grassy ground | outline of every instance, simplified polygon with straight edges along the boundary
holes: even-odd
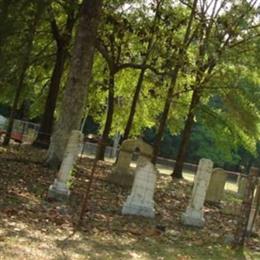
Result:
[[[251,238],[243,251],[234,251],[224,241],[226,236],[234,232],[237,217],[223,214],[219,208],[208,205],[205,206],[205,214],[206,224],[203,229],[193,229],[182,226],[180,222],[180,216],[187,206],[192,187],[191,183],[186,180],[171,182],[170,176],[162,175],[158,179],[155,197],[156,217],[152,220],[137,217],[123,216],[119,213],[130,189],[123,189],[106,181],[111,169],[110,163],[103,163],[99,165],[91,196],[90,203],[80,230],[73,234],[74,228],[78,218],[82,196],[89,178],[92,161],[86,158],[80,161],[74,173],[71,197],[67,204],[63,204],[46,200],[46,193],[55,176],[55,172],[49,170],[40,163],[45,156],[45,152],[23,147],[19,149],[6,150],[0,147],[0,259],[155,259],[260,259],[259,248],[259,238]],[[239,203],[233,192],[228,192],[225,199],[230,203]]]

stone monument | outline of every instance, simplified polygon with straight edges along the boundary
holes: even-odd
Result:
[[[130,166],[134,152],[137,151],[139,152],[139,158],[148,159],[146,160],[151,160],[151,159],[153,152],[152,146],[144,142],[143,140],[139,139],[127,139],[122,143],[118,157],[118,158],[112,170],[112,173],[109,175],[108,180],[113,183],[123,186],[128,187],[132,185],[134,177],[133,171],[132,171]]]
[[[207,188],[209,184],[210,179],[213,167],[213,163],[211,160],[202,158],[199,162],[199,163],[196,175],[194,180],[194,184],[191,198],[188,206],[185,213],[183,213],[182,217],[182,221],[184,225],[186,225],[198,227],[203,227],[205,220],[204,221],[203,207],[205,199]]]
[[[222,169],[220,168],[216,168],[214,169],[213,169],[206,195],[206,201],[215,203],[219,203],[222,199],[224,194],[224,190],[227,177],[227,173]]]
[[[148,160],[143,158],[139,158],[137,163],[137,167],[135,171],[135,176],[133,184],[131,193],[128,197],[126,202],[125,202],[122,210],[122,214],[136,215],[153,218],[155,216],[154,203],[153,197],[156,183],[156,180],[158,172],[154,165]]]
[[[245,192],[247,184],[247,176],[243,175],[240,175],[237,183],[238,187],[237,196],[242,199],[243,199]]]
[[[81,131],[75,130],[73,130],[70,137],[66,148],[61,166],[58,172],[57,176],[52,185],[50,185],[48,193],[48,197],[50,198],[54,198],[58,200],[63,200],[68,198],[70,194],[70,191],[67,183],[70,177],[70,175],[77,157],[83,140],[83,135]]]

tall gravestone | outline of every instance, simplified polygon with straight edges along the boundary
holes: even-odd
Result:
[[[223,198],[225,185],[227,177],[227,173],[222,169],[220,168],[216,168],[214,169],[213,169],[209,184],[206,195],[206,201],[215,203],[219,203]]]
[[[108,180],[113,183],[118,184],[118,185],[128,187],[132,185],[134,178],[134,174],[130,166],[134,152],[138,150],[140,158],[144,158],[148,160],[150,160],[152,156],[153,152],[153,150],[151,146],[140,139],[127,139],[122,143],[118,157],[118,158],[112,170],[112,173],[109,175]]]
[[[70,191],[68,185],[68,181],[70,177],[71,173],[72,170],[80,149],[83,139],[83,135],[81,131],[75,130],[73,130],[69,139],[68,142],[61,166],[54,182],[49,188],[48,195],[49,198],[54,198],[58,200],[63,200],[69,197],[70,193]]]
[[[145,158],[139,158],[137,163],[137,167],[135,171],[135,176],[132,188],[131,193],[128,197],[126,202],[125,202],[122,210],[122,214],[136,215],[153,218],[155,214],[153,197],[156,183],[156,180],[158,172],[154,165],[150,161]]]
[[[204,221],[203,207],[206,195],[206,193],[209,183],[213,167],[213,163],[211,160],[202,158],[199,162],[199,163],[196,175],[194,180],[194,184],[191,198],[188,206],[185,213],[183,213],[182,218],[182,223],[185,225],[199,227],[203,227],[205,220]]]

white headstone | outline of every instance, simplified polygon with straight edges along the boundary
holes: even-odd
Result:
[[[185,213],[183,213],[182,217],[182,221],[184,225],[186,225],[198,227],[203,227],[205,220],[204,221],[203,207],[205,199],[207,188],[209,184],[210,179],[213,167],[213,163],[211,160],[202,158],[199,162],[199,163],[196,175],[194,180],[194,184],[191,198],[188,206]]]
[[[64,156],[60,169],[54,182],[49,188],[48,197],[57,199],[62,200],[66,198],[70,195],[70,192],[67,184],[72,170],[80,149],[81,144],[83,140],[83,135],[81,131],[75,130],[73,130],[69,139]]]
[[[155,190],[156,180],[158,172],[154,165],[150,161],[143,158],[140,158],[137,163],[137,167],[135,172],[135,176],[133,184],[131,193],[128,197],[126,202],[125,202],[122,210],[122,214],[137,215],[142,216],[149,217],[153,218],[155,215],[153,195]]]

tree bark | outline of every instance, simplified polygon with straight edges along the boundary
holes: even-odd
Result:
[[[145,69],[142,69],[140,72],[137,84],[135,90],[134,96],[132,102],[128,119],[124,132],[123,138],[119,141],[122,142],[127,139],[128,139],[132,126],[136,109],[140,94],[145,73]]]
[[[98,23],[99,23],[102,4],[102,0],[84,0],[80,13],[80,17],[71,64],[69,76],[65,90],[61,108],[60,115],[51,138],[50,146],[48,152],[47,164],[52,168],[57,168],[60,166],[68,139],[72,130],[79,129],[85,103],[89,83],[91,76],[93,62],[95,49],[95,44],[97,33]]]
[[[26,43],[21,69],[15,94],[13,102],[10,113],[9,118],[6,134],[5,139],[4,137],[3,145],[5,146],[9,145],[13,128],[15,117],[16,110],[17,110],[21,94],[23,90],[26,73],[30,63],[30,56],[32,49],[33,45],[33,41],[36,31],[37,25],[41,15],[42,11],[43,3],[39,3],[34,17],[31,26],[30,24],[30,29]]]
[[[59,46],[56,55],[56,59],[54,68],[52,74],[47,99],[45,105],[44,112],[41,123],[38,135],[33,145],[36,146],[44,148],[48,148],[53,127],[54,115],[57,100],[60,87],[60,83],[62,76],[64,68],[66,57],[66,50],[63,46]]]
[[[55,18],[51,21],[51,25],[53,37],[55,39],[57,47],[55,64],[52,73],[48,94],[45,104],[44,113],[42,118],[40,127],[39,132],[35,141],[32,145],[44,148],[48,148],[49,146],[51,133],[52,133],[54,121],[54,115],[62,77],[65,65],[67,58],[67,53],[69,45],[71,40],[73,27],[75,21],[74,16],[73,10],[71,14],[70,12],[68,15],[65,31],[65,34],[60,34]]]
[[[2,61],[2,46],[4,42],[6,35],[5,36],[6,25],[8,20],[9,10],[10,5],[13,4],[12,1],[8,0],[3,0],[0,6],[0,26],[1,24],[0,31],[0,58]]]
[[[192,132],[192,128],[194,124],[194,121],[195,109],[198,104],[200,99],[200,95],[199,91],[195,89],[193,92],[192,98],[189,109],[188,115],[186,120],[184,129],[182,133],[181,141],[176,161],[173,173],[171,174],[172,178],[179,178],[179,179],[183,178],[182,172],[185,158],[186,157],[187,149],[190,138]]]
[[[105,155],[105,151],[108,141],[113,119],[114,109],[114,73],[112,72],[110,72],[109,84],[108,95],[108,104],[107,111],[106,120],[104,128],[102,135],[101,140],[98,145],[97,148],[96,156],[96,160],[104,160]]]

